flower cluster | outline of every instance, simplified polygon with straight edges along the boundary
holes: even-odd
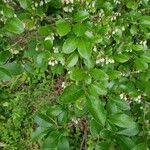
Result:
[[[74,2],[74,0],[61,0],[61,3],[64,4],[73,4]]]
[[[53,47],[53,52],[55,53],[59,53],[58,47]]]
[[[49,58],[48,64],[52,66],[54,66],[58,64],[58,61],[53,58],[55,57],[50,57],[52,58]]]
[[[66,82],[62,82],[62,85],[61,86],[63,89],[66,88],[67,85]]]
[[[131,72],[127,72],[125,73],[121,73],[121,75],[125,77],[129,77],[131,74]]]
[[[118,19],[116,18],[121,16],[121,13],[117,12],[113,12],[112,16],[111,16],[110,20],[113,21],[117,20]]]
[[[144,41],[140,41],[140,43],[138,44],[145,46],[143,47],[147,47],[147,41],[145,39]]]
[[[119,0],[114,0],[114,2],[117,6],[117,4],[121,4],[121,1]]]
[[[125,93],[122,93],[118,96],[120,96],[120,98],[125,100],[126,102],[128,100],[127,95]]]
[[[114,59],[106,57],[104,58],[97,58],[96,63],[97,64],[101,64],[102,66],[106,64],[110,64],[115,62]]]
[[[13,54],[18,54],[20,52],[16,49],[10,49],[10,52]]]
[[[71,12],[75,9],[71,6],[65,6],[67,7],[63,7],[63,10],[66,12]]]

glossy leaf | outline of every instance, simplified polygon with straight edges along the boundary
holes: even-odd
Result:
[[[0,80],[7,81],[9,81],[11,79],[11,75],[10,72],[5,69],[6,68],[0,67]]]
[[[113,97],[109,99],[111,100],[109,101],[113,101],[120,109],[125,110],[130,110],[130,107],[128,103],[126,102],[128,101],[123,100],[118,97]]]
[[[87,11],[80,11],[76,13],[75,13],[73,17],[75,22],[80,22],[86,20],[88,18],[89,14]]]
[[[68,68],[75,66],[77,63],[79,58],[77,54],[76,53],[72,53],[74,54],[71,54],[68,58],[66,62],[67,67],[70,67]]]
[[[63,92],[61,96],[60,97],[60,101],[63,103],[69,103],[74,102],[80,98],[84,95],[84,91],[83,91],[82,87],[74,84],[70,84],[72,85],[66,87]]]
[[[89,41],[85,40],[87,39],[82,38],[78,38],[77,41],[78,53],[79,51],[80,56],[88,60],[90,59],[91,55],[91,49]]]
[[[66,40],[65,41],[62,48],[63,52],[66,54],[72,53],[74,50],[75,52],[75,50],[77,47],[76,38],[72,37],[70,38],[69,38]]]
[[[129,56],[125,54],[119,54],[114,57],[114,58],[117,62],[124,63],[128,61],[129,60]]]
[[[102,101],[95,98],[90,96],[91,97],[88,96],[86,97],[88,110],[92,116],[95,120],[95,121],[104,126],[105,125],[106,117],[106,111],[105,111],[103,103],[101,102]]]
[[[68,24],[70,23],[62,19],[56,22],[56,29],[57,33],[61,36],[65,36],[66,35],[70,32],[71,28],[70,24]]]
[[[70,150],[70,148],[68,140],[66,137],[61,137],[58,143],[58,150]]]
[[[70,76],[70,78],[73,80],[78,81],[82,81],[85,77],[86,76],[85,71],[79,68],[75,68],[71,71]]]
[[[94,68],[91,72],[91,76],[96,80],[108,80],[109,78],[109,77],[103,70],[95,68],[95,70]]]
[[[73,27],[73,32],[77,35],[75,36],[80,36],[84,35],[87,29],[86,25],[82,23],[76,23]]]
[[[12,18],[11,18],[7,20],[5,27],[6,30],[13,33],[18,34],[22,34],[20,33],[24,32],[24,26],[23,22],[16,17]]]
[[[112,123],[118,126],[123,128],[127,128],[136,127],[136,124],[131,117],[125,114],[113,114],[115,115],[110,115],[110,119],[111,123]]]
[[[2,66],[13,76],[20,75],[22,72],[23,74],[23,69],[21,65],[16,63],[8,63]]]
[[[130,127],[126,129],[118,131],[117,133],[121,135],[130,136],[134,136],[138,134],[139,132],[139,130],[137,126],[135,127]]]
[[[146,148],[144,143],[139,143],[139,144],[132,148],[132,150],[145,150]]]

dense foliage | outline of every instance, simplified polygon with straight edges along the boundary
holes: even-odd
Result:
[[[63,150],[85,149],[92,150],[146,150],[150,148],[150,69],[150,0],[48,0],[0,0],[0,101],[1,106],[0,115],[0,139],[0,146],[4,149],[20,150],[24,149]],[[35,118],[35,124],[32,122]]]

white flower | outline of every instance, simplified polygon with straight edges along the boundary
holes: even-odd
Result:
[[[93,1],[91,5],[93,7],[95,7],[95,1]]]
[[[141,105],[140,109],[143,110],[143,107]]]
[[[53,62],[51,62],[51,66],[55,66],[55,63]]]
[[[44,39],[47,40],[51,40],[51,38],[52,37],[48,36]]]
[[[117,32],[113,31],[112,34],[113,35]]]
[[[127,99],[127,97],[124,97],[125,102]]]
[[[93,51],[96,52],[97,52],[97,48],[98,47],[94,46]]]
[[[56,64],[58,64],[58,61],[56,60],[53,62]]]
[[[96,64],[99,64],[101,62],[98,60],[96,60]]]
[[[38,5],[43,6],[44,2],[43,4],[43,1],[40,1],[40,4]]]
[[[59,51],[57,47],[52,48],[54,49],[54,53],[59,53]]]
[[[125,27],[124,26],[121,28],[123,32],[124,30],[125,32]]]
[[[73,5],[74,0],[70,0],[70,4],[71,2]]]
[[[122,92],[120,95],[121,100],[122,99],[124,98],[124,94]]]
[[[36,7],[38,7],[38,3],[36,1],[35,6]]]
[[[17,17],[16,13],[15,15],[14,13],[14,17]]]
[[[50,65],[53,63],[50,61],[47,63]]]
[[[64,82],[63,81],[61,87],[64,88],[66,87],[66,83]]]
[[[2,9],[0,12],[0,14],[2,14],[3,16],[4,13]]]
[[[147,41],[145,41],[147,40],[143,41],[143,45],[146,46],[147,46]]]
[[[36,46],[35,50],[38,51],[38,47]]]

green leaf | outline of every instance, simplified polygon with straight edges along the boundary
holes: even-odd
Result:
[[[77,41],[78,51],[81,57],[85,58],[85,59],[89,60],[91,56],[91,51],[90,42],[87,40],[83,38],[78,38]]]
[[[148,52],[143,54],[139,57],[145,62],[150,63],[150,53]]]
[[[43,43],[44,47],[46,50],[50,50],[52,48],[53,44],[53,40],[51,39],[47,39],[49,40],[45,40]]]
[[[112,148],[112,146],[110,142],[108,141],[103,141],[98,143],[97,143],[95,147],[95,150],[111,150]]]
[[[125,114],[114,114],[109,116],[111,117],[109,118],[111,123],[115,124],[115,125],[123,128],[127,128],[136,127],[136,124],[131,117]]]
[[[61,64],[57,64],[59,65],[56,65],[52,67],[51,68],[52,73],[55,75],[59,75],[63,74],[64,70],[64,66],[61,65]]]
[[[57,147],[58,141],[61,135],[61,131],[60,133],[57,129],[56,131],[51,132],[48,136],[44,141],[43,144],[42,149],[49,149],[47,150],[51,149],[55,149]]]
[[[90,121],[90,131],[93,136],[96,136],[100,134],[100,132],[103,128],[104,127],[100,126],[100,124],[96,121],[93,119]]]
[[[26,10],[27,9],[32,5],[31,1],[29,0],[18,0],[18,2],[19,2],[21,7]]]
[[[136,69],[139,70],[144,70],[148,69],[148,66],[147,61],[146,63],[143,59],[139,58],[136,58],[134,62],[135,64]]]
[[[84,63],[88,69],[90,69],[94,68],[95,63],[93,59],[91,58],[87,59],[86,60],[85,58]]]
[[[13,63],[8,63],[2,66],[13,76],[20,75],[23,71],[23,69],[21,65],[16,63],[15,63],[11,62]]]
[[[8,51],[1,51],[0,54],[0,64],[3,64],[7,62],[7,59],[8,61],[11,56],[12,56],[10,52]]]
[[[56,22],[56,29],[57,33],[61,36],[64,36],[68,34],[71,30],[71,28],[70,23],[62,19]]]
[[[77,81],[81,81],[84,80],[84,79],[86,75],[84,70],[79,68],[75,68],[71,71],[70,76],[70,78],[73,80]]]
[[[87,29],[86,25],[82,23],[76,23],[73,27],[73,32],[74,32],[76,36],[80,36],[84,35]]]
[[[121,77],[121,72],[116,70],[112,70],[108,72],[109,78],[112,80],[116,79]]]
[[[32,140],[36,140],[40,139],[47,133],[49,128],[41,127],[40,127],[36,128],[36,129],[32,134],[31,136]]]
[[[89,93],[94,96],[102,95],[106,95],[107,94],[107,90],[105,86],[101,83],[94,83],[90,85],[88,89],[89,89]]]
[[[7,72],[7,69],[0,67],[0,80],[7,81],[9,81],[11,78],[11,74],[10,74],[8,70]]]
[[[60,101],[63,103],[67,103],[74,102],[80,98],[84,95],[84,92],[81,86],[73,84],[65,88],[61,96],[60,97]]]
[[[150,28],[150,16],[142,16],[140,19],[140,23],[139,21],[140,24],[149,28]]]
[[[88,96],[86,97],[87,101],[87,104],[88,110],[95,120],[97,122],[103,126],[105,126],[106,116],[106,112],[104,108],[104,106],[101,100],[95,98],[90,96]]]
[[[96,68],[91,71],[91,76],[96,80],[100,80],[104,81],[109,79],[108,75],[103,71],[104,70],[99,69]]]
[[[130,110],[130,106],[129,105],[126,101],[121,99],[118,97],[112,97],[111,96],[110,101],[113,101],[117,106],[118,107],[122,110]]]
[[[53,10],[57,9],[60,9],[62,5],[61,0],[46,0],[50,3],[49,4],[52,8],[56,8]]]
[[[39,27],[39,30],[38,31],[40,35],[45,36],[49,36],[51,32],[51,30],[50,26],[47,25]]]
[[[59,149],[57,150],[70,150],[70,148],[68,140],[66,137],[61,137],[59,140],[57,148]]]
[[[143,143],[139,143],[139,144],[132,148],[131,150],[146,150],[145,144]]]
[[[36,65],[40,67],[45,66],[43,65],[47,65],[48,60],[49,56],[49,53],[46,51],[42,51],[44,52],[39,53],[36,58]]]
[[[135,45],[132,45],[132,49],[136,51],[143,51],[144,49],[143,45],[137,45],[139,44]]]
[[[24,27],[23,22],[16,17],[12,18],[11,18],[6,21],[5,29],[10,32],[17,34],[22,34],[20,33],[24,32]]]
[[[122,112],[121,111],[114,102],[109,100],[107,104],[107,109],[109,114],[114,114]]]
[[[126,129],[118,131],[117,134],[128,136],[134,136],[138,134],[139,130],[137,126],[135,127],[131,127],[130,129],[130,127]]]
[[[13,8],[8,5],[3,7],[3,12],[4,16],[9,18],[13,17],[14,13],[14,12]]]
[[[127,62],[129,60],[129,56],[126,54],[118,54],[116,55],[115,55],[114,59],[118,62],[123,63]]]
[[[138,30],[137,26],[133,25],[132,25],[130,29],[131,36],[132,35],[136,35],[138,31]]]
[[[80,11],[76,13],[75,13],[73,17],[74,21],[77,22],[81,22],[85,20],[89,17],[89,13],[86,11]]]
[[[41,127],[51,127],[54,122],[47,116],[43,114],[39,113],[35,116],[35,122]]]
[[[120,148],[123,150],[131,150],[135,145],[134,141],[130,138],[128,137],[123,136],[119,136],[117,139],[117,143],[119,143]]]
[[[129,8],[135,10],[138,8],[138,3],[133,0],[132,1],[128,1],[127,4],[127,8]]]
[[[62,49],[65,54],[68,54],[73,52],[73,50],[74,52],[77,47],[76,38],[72,37],[71,37],[67,39],[66,39],[63,45]]]
[[[76,53],[72,53],[74,54],[71,54],[68,58],[66,62],[66,66],[69,68],[75,66],[77,64],[79,57]]]

